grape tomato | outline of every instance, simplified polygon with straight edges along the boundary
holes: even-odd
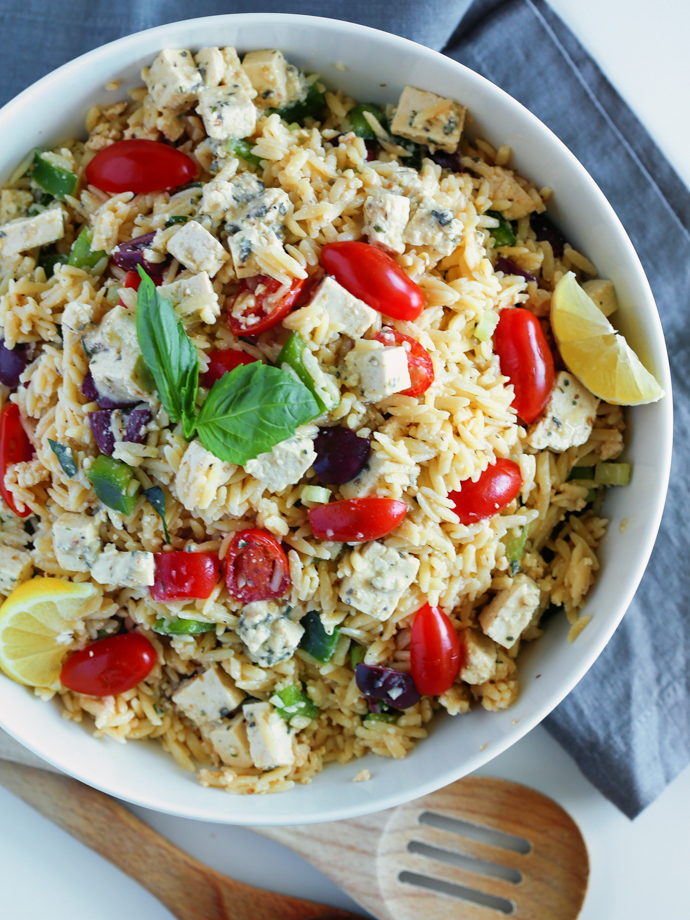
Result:
[[[498,513],[517,497],[521,489],[523,480],[518,464],[508,459],[499,459],[484,470],[476,482],[468,479],[462,483],[461,491],[450,492],[448,496],[454,504],[454,509],[462,524],[469,525],[491,517]]]
[[[156,662],[156,653],[152,645],[144,636],[134,632],[108,637],[94,642],[69,657],[62,669],[60,677],[61,683],[67,688],[75,692],[98,697],[121,694],[135,686],[147,677]]]
[[[278,540],[269,533],[259,529],[248,529],[236,533],[231,542],[225,562],[225,578],[228,591],[231,596],[243,603],[273,599],[285,594],[291,583],[287,558]]]
[[[184,152],[162,142],[142,139],[125,139],[114,143],[98,152],[88,164],[85,171],[88,183],[108,193],[117,194],[129,191],[135,194],[142,194],[179,187],[197,179],[198,170],[194,161]]]

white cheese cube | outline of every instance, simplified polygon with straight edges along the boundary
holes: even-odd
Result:
[[[223,81],[226,71],[226,61],[220,49],[216,47],[206,47],[201,49],[195,56],[195,62],[199,73],[206,87],[215,87]]]
[[[0,254],[4,256],[13,255],[57,241],[64,236],[64,223],[65,213],[62,207],[50,207],[34,216],[15,219],[0,226]]]
[[[190,108],[203,84],[202,78],[194,63],[192,53],[188,50],[179,50],[165,49],[158,54],[150,68],[144,70],[142,74],[148,89],[158,109],[162,111],[166,109],[174,111],[179,111]]]
[[[216,497],[220,487],[226,485],[235,469],[235,465],[222,461],[204,447],[197,439],[189,444],[182,457],[174,480],[174,490],[179,500],[187,510],[193,512],[207,509]]]
[[[589,439],[596,416],[599,400],[594,396],[573,376],[565,371],[561,371],[556,378],[552,392],[543,415],[528,428],[527,443],[535,450],[549,449],[556,452],[562,452],[574,446],[582,445]]]
[[[309,308],[327,313],[329,320],[328,342],[335,341],[340,334],[344,333],[353,338],[361,338],[366,331],[373,325],[377,317],[377,313],[365,303],[351,294],[331,276],[326,276],[316,289],[310,302]]]
[[[515,577],[511,586],[499,592],[483,610],[479,617],[480,625],[484,633],[500,645],[508,649],[516,643],[524,630],[530,623],[540,604],[540,588],[529,576],[522,574]]]
[[[474,160],[471,166],[472,170],[487,180],[489,187],[489,196],[492,202],[509,202],[507,207],[502,205],[499,209],[503,217],[510,221],[517,220],[534,211],[544,211],[544,206],[538,191],[525,180],[518,177],[513,171],[497,166],[492,166],[480,160]]]
[[[292,657],[304,633],[304,629],[301,624],[290,619],[291,607],[276,600],[254,602],[243,606],[236,631],[246,646],[251,661],[263,667],[270,667]]]
[[[33,564],[30,554],[24,550],[6,545],[0,545],[0,594],[8,595],[20,584],[28,579],[33,574]]]
[[[238,688],[232,679],[219,667],[212,667],[184,682],[171,696],[175,706],[193,722],[198,725],[222,719],[228,716],[238,708],[246,697],[246,693]]]
[[[497,654],[496,646],[493,640],[479,631],[472,629],[465,629],[460,632],[460,640],[464,663],[459,673],[459,678],[468,684],[477,685],[488,681],[495,674]]]
[[[403,235],[409,219],[410,211],[410,203],[408,198],[391,192],[377,190],[366,199],[364,207],[364,217],[363,234],[368,237],[369,242],[390,253],[403,253],[405,249]]]
[[[197,221],[192,220],[186,223],[170,237],[167,243],[167,251],[187,268],[195,272],[207,272],[212,279],[229,258],[228,254],[218,240]]]
[[[420,563],[416,557],[400,552],[379,542],[370,542],[357,555],[356,563],[350,562],[353,572],[342,579],[339,589],[339,596],[343,602],[381,621],[387,620],[394,612],[404,592],[413,582],[417,574]]]
[[[138,342],[135,314],[119,304],[108,312],[96,329],[88,332],[84,338],[85,348],[90,356],[89,365],[99,395],[117,402],[128,403],[151,400],[151,395],[144,387],[139,371],[138,361],[141,355]]]
[[[292,740],[287,724],[278,714],[268,702],[258,702],[244,705],[244,714],[247,724],[247,732],[252,760],[257,768],[269,770],[279,766],[288,766],[293,764],[295,758]]]
[[[230,138],[245,138],[255,131],[257,110],[253,103],[242,91],[229,86],[221,86],[203,88],[199,93],[199,103],[196,109],[203,119],[207,134],[214,139],[223,140]]]
[[[100,584],[116,587],[124,587],[139,588],[154,585],[154,554],[150,552],[136,551],[118,551],[109,545],[99,556],[91,569],[92,578]]]
[[[282,53],[276,50],[260,50],[251,52],[245,55],[242,61],[242,67],[249,78],[257,94],[255,101],[255,105],[261,108],[281,108],[289,104],[288,81],[288,64]]]
[[[213,722],[204,726],[203,734],[210,742],[223,763],[235,768],[248,768],[254,766],[250,751],[249,741],[247,734],[247,723],[242,712],[229,721]]]
[[[241,213],[249,202],[260,197],[265,189],[264,183],[258,179],[255,174],[246,172],[235,175],[236,162],[222,168],[212,180],[204,184],[202,191],[201,211],[219,220],[226,216],[231,217]]]
[[[607,279],[593,279],[582,284],[582,287],[585,292],[601,310],[605,316],[609,316],[618,309],[617,297],[613,282]]]
[[[0,223],[4,223],[24,215],[28,209],[33,203],[34,199],[31,193],[27,191],[16,189],[3,189],[0,193]]]
[[[403,89],[391,126],[391,132],[419,143],[432,145],[450,153],[454,152],[457,148],[464,125],[466,109],[454,100],[442,97],[434,93],[424,91],[408,85]]]
[[[290,486],[298,483],[313,463],[316,458],[313,439],[309,437],[296,435],[291,438],[279,443],[269,452],[264,453],[253,459],[248,461],[245,467],[246,472],[262,482],[272,492],[280,492]]]
[[[462,224],[454,215],[452,210],[439,206],[430,196],[423,196],[416,205],[404,233],[404,241],[409,245],[426,247],[430,249],[440,258],[451,254],[460,243],[462,235]]]
[[[237,277],[241,279],[251,277],[262,273],[271,275],[269,264],[275,259],[280,260],[284,252],[283,245],[273,230],[264,231],[258,227],[243,225],[242,229],[228,238],[228,247],[232,256],[235,270]]]
[[[346,356],[344,364],[345,370],[343,376],[346,385],[357,389],[363,401],[367,403],[378,402],[393,394],[410,388],[411,382],[408,365],[407,353],[403,346],[383,347],[371,350],[353,350]]]
[[[249,77],[243,68],[235,48],[229,46],[220,49],[226,65],[226,69],[224,77],[221,82],[237,89],[242,89],[247,97],[252,99],[256,96],[256,92]]]
[[[226,228],[228,233],[232,234],[244,229],[255,228],[262,232],[274,231],[278,235],[284,234],[284,222],[287,215],[292,212],[293,206],[286,192],[281,189],[270,188],[266,189],[243,204],[238,204],[234,210],[228,210],[226,217]]]
[[[183,277],[171,283],[158,287],[159,296],[170,300],[178,315],[185,317],[196,315],[204,322],[212,325],[221,313],[217,294],[207,272],[201,272],[188,277]]]
[[[85,515],[73,513],[64,513],[57,518],[53,526],[53,543],[56,560],[62,568],[70,571],[89,572],[94,564],[102,547],[98,524],[94,518]]]

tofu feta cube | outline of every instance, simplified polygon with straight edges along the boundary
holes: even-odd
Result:
[[[452,210],[441,207],[430,196],[423,196],[416,205],[402,237],[407,244],[429,248],[440,258],[451,254],[460,243],[462,234],[462,224],[454,215]]]
[[[540,591],[538,585],[526,575],[520,574],[514,578],[510,587],[499,592],[483,610],[479,617],[479,623],[484,634],[506,649],[511,648],[518,640],[521,634],[530,623],[540,604]]]
[[[262,482],[272,492],[281,492],[289,486],[298,483],[316,459],[313,437],[296,435],[291,438],[279,443],[269,452],[264,453],[246,463],[245,471]]]
[[[246,697],[246,693],[237,687],[231,677],[219,667],[212,667],[184,682],[171,696],[175,706],[197,725],[220,720],[227,717],[239,707]]]
[[[343,602],[381,621],[387,620],[394,612],[404,592],[413,583],[419,568],[419,560],[412,556],[398,551],[379,542],[371,542],[359,553],[356,564],[352,565],[352,574],[343,578],[339,588],[339,596]]]
[[[254,663],[264,667],[270,667],[292,657],[304,633],[304,629],[301,624],[290,619],[291,607],[273,600],[253,602],[244,606],[240,615],[237,631],[247,649],[249,656]]]
[[[0,594],[8,595],[20,584],[28,579],[33,574],[33,564],[30,554],[25,550],[6,545],[0,545]]]
[[[90,356],[89,365],[99,396],[121,403],[130,403],[142,401],[150,401],[151,395],[145,388],[139,372],[138,360],[141,355],[138,342],[135,315],[120,304],[108,312],[100,324],[84,336],[85,349]]]
[[[31,193],[27,191],[16,189],[3,189],[0,193],[0,223],[4,223],[24,215],[28,209],[33,203],[34,199]]]
[[[154,554],[150,552],[136,551],[118,551],[109,545],[99,556],[91,569],[92,578],[100,584],[117,587],[143,588],[154,584]]]
[[[193,512],[206,510],[216,497],[220,487],[227,484],[235,468],[232,464],[222,461],[204,447],[197,439],[189,444],[182,457],[174,481],[174,490],[179,500],[187,510]]]
[[[228,233],[232,234],[245,229],[254,227],[263,232],[272,230],[278,235],[284,235],[284,222],[287,215],[292,212],[293,206],[286,192],[281,189],[271,188],[264,190],[243,204],[238,204],[234,211],[228,210],[226,217],[226,228]]]
[[[273,230],[264,231],[260,227],[243,225],[242,229],[228,238],[228,247],[231,253],[237,277],[241,279],[254,276],[261,273],[270,274],[270,270],[266,264],[283,256],[284,251],[282,243]]]
[[[265,184],[257,178],[255,174],[247,172],[235,175],[235,164],[232,163],[225,167],[210,181],[204,184],[202,192],[201,211],[218,220],[226,216],[235,217],[242,213],[248,202],[258,199],[265,190]]]
[[[268,702],[257,702],[244,705],[244,714],[247,725],[247,733],[252,761],[257,768],[267,770],[282,766],[293,765],[295,757],[292,740],[287,724]]]
[[[377,190],[368,197],[364,205],[364,217],[363,234],[368,237],[368,242],[390,253],[403,253],[405,248],[403,235],[409,219],[410,211],[410,203],[408,198],[391,192]]]
[[[582,286],[585,292],[603,312],[605,316],[609,316],[618,309],[617,297],[613,282],[607,279],[593,279],[595,280],[586,281]]]
[[[550,398],[543,415],[528,428],[527,443],[535,450],[549,449],[556,452],[562,452],[574,446],[582,445],[589,439],[596,416],[599,400],[588,391],[576,378],[566,371],[561,371],[556,378]]]
[[[196,99],[199,91],[203,85],[203,80],[194,63],[194,59],[190,50],[179,50],[165,49],[158,54],[150,68],[143,70],[142,74],[150,94],[159,110],[181,111],[189,108]]]
[[[535,211],[540,211],[544,210],[543,202],[536,188],[510,170],[497,166],[492,166],[479,160],[474,160],[471,166],[472,170],[487,180],[489,187],[489,196],[494,204],[501,202],[500,210],[503,217],[511,221],[520,219]],[[503,206],[503,202],[508,202],[508,207]]]
[[[383,347],[370,350],[353,350],[345,357],[343,377],[346,385],[358,390],[363,402],[368,403],[378,402],[391,395],[409,389],[411,384],[406,350],[401,346]]]
[[[201,49],[195,56],[194,60],[198,71],[203,81],[205,87],[217,87],[224,79],[226,71],[226,61],[220,49],[216,47],[206,47]]]
[[[256,92],[249,77],[243,68],[239,57],[235,49],[229,45],[220,50],[225,62],[226,66],[225,74],[222,83],[243,90],[246,96],[251,99],[255,98]]]
[[[64,236],[64,224],[65,212],[62,207],[50,207],[34,216],[14,219],[0,226],[0,255],[7,256],[16,254],[57,241]]]
[[[460,641],[464,654],[462,659],[464,663],[459,673],[460,679],[469,684],[476,685],[484,683],[492,678],[495,672],[497,655],[496,646],[493,640],[479,631],[472,629],[466,629],[460,632]]]
[[[282,53],[276,50],[261,50],[247,53],[242,61],[242,66],[257,93],[255,104],[261,108],[282,108],[302,99],[306,94],[306,82],[297,68],[288,64]]]
[[[208,135],[216,140],[225,140],[229,138],[245,138],[255,131],[257,110],[252,102],[243,91],[229,86],[221,85],[202,89],[199,93],[199,101],[197,111],[202,118]]]
[[[454,152],[457,148],[464,125],[466,109],[455,101],[408,85],[403,89],[391,126],[391,132],[419,143],[432,145],[450,153]]]
[[[53,543],[56,560],[61,567],[69,571],[87,572],[91,570],[102,548],[102,543],[99,533],[98,522],[92,517],[75,513],[64,513],[57,518],[53,526]]]
[[[170,237],[167,243],[167,251],[188,269],[195,272],[206,272],[212,279],[230,257],[218,240],[197,221],[192,220],[186,223]]]
[[[210,278],[207,272],[201,272],[158,287],[159,296],[170,300],[178,315],[185,317],[198,316],[204,323],[213,324],[220,314],[220,308],[218,298]]]
[[[373,324],[377,317],[377,313],[365,303],[351,294],[331,276],[326,276],[320,283],[316,289],[309,305],[310,309],[325,312],[329,318],[328,342],[336,340],[340,334],[344,333],[355,339],[361,338],[364,334]]]
[[[255,766],[250,751],[249,740],[247,734],[247,723],[242,712],[229,721],[212,722],[205,725],[202,732],[209,741],[223,763],[235,768],[247,768]]]

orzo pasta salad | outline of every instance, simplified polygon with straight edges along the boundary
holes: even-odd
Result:
[[[87,112],[87,138],[30,151],[0,194],[0,494],[0,667],[45,700],[57,696],[67,718],[92,720],[96,734],[120,740],[155,739],[203,783],[236,792],[271,792],[309,781],[326,763],[375,754],[402,758],[424,737],[435,711],[504,710],[519,694],[519,649],[540,636],[544,614],[563,611],[576,635],[589,618],[580,612],[599,567],[596,551],[608,524],[599,511],[604,487],[628,484],[622,405],[652,401],[663,394],[607,318],[616,308],[616,293],[586,256],[573,249],[545,214],[551,190],[537,188],[510,168],[510,150],[476,138],[462,103],[407,85],[395,106],[356,101],[290,64],[279,50],[162,50],[127,99]]]

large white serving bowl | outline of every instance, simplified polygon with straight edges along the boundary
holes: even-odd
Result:
[[[345,818],[384,809],[431,792],[484,765],[540,722],[568,693],[596,660],[628,607],[648,561],[661,518],[670,468],[672,431],[671,385],[663,334],[651,291],[631,242],[601,191],[568,149],[529,111],[482,77],[438,53],[395,36],[345,22],[285,14],[248,14],[204,18],[166,25],[116,41],[76,59],[34,84],[0,111],[3,180],[32,147],[84,134],[84,115],[93,104],[110,104],[140,82],[140,71],[163,48],[234,45],[239,51],[279,47],[293,63],[364,101],[393,102],[406,83],[459,99],[474,117],[473,130],[496,145],[509,144],[513,147],[516,167],[539,187],[555,188],[554,211],[573,245],[594,259],[602,276],[614,280],[621,306],[614,319],[664,386],[667,396],[662,402],[630,411],[626,456],[635,466],[631,486],[610,490],[604,508],[612,524],[600,551],[602,571],[586,607],[593,620],[572,645],[567,642],[568,625],[563,615],[552,619],[544,636],[520,655],[522,692],[515,706],[499,714],[477,710],[458,718],[438,715],[429,735],[406,760],[371,757],[344,765],[330,765],[311,784],[272,796],[236,796],[201,786],[156,745],[94,739],[85,728],[62,719],[57,706],[39,701],[27,690],[0,675],[0,725],[42,758],[85,782],[133,803],[181,816],[225,823],[264,825],[300,824]],[[352,783],[353,776],[365,766],[371,773],[371,781]],[[119,93],[106,92],[105,83],[122,80]]]

